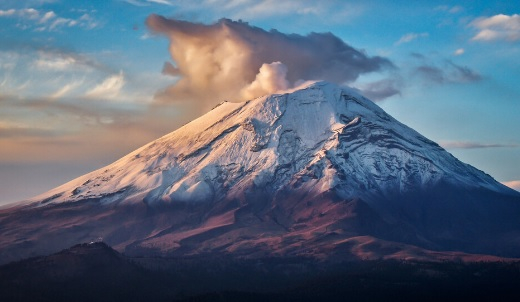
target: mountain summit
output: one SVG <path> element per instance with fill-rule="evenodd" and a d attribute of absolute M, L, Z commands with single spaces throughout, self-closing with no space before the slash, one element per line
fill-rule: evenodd
<path fill-rule="evenodd" d="M 20 253 L 40 254 L 57 250 L 90 238 L 102 237 L 108 244 L 133 255 L 186 255 L 217 253 L 254 257 L 264 255 L 327 257 L 367 257 L 385 255 L 401 255 L 422 249 L 499 255 L 520 257 L 520 194 L 495 181 L 492 177 L 458 160 L 438 145 L 393 118 L 376 105 L 351 89 L 324 82 L 318 82 L 293 92 L 266 96 L 243 103 L 222 103 L 208 113 L 173 132 L 127 155 L 109 166 L 85 175 L 33 199 L 29 203 L 0 211 L 1 255 L 9 259 L 20 257 Z"/>

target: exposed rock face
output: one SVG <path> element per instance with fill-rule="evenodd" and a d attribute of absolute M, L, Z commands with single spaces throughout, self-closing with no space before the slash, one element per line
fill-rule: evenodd
<path fill-rule="evenodd" d="M 317 257 L 379 256 L 411 252 L 413 245 L 436 250 L 453 250 L 520 257 L 520 194 L 495 181 L 492 177 L 458 160 L 435 143 L 394 119 L 373 103 L 350 89 L 323 82 L 319 82 L 295 92 L 264 97 L 244 103 L 223 103 L 208 113 L 177 130 L 135 151 L 106 167 L 88 174 L 35 198 L 20 208 L 3 210 L 0 214 L 1 255 L 7 259 L 55 251 L 90 238 L 103 237 L 106 242 L 130 254 L 188 255 L 215 252 L 253 257 L 263 255 L 306 255 Z M 384 245 L 392 248 L 373 248 Z"/>

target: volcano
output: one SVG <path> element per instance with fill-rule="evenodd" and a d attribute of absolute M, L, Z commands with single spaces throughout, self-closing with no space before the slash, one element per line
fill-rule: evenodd
<path fill-rule="evenodd" d="M 206 114 L 171 133 L 140 148 L 108 166 L 80 177 L 37 197 L 0 210 L 0 259 L 4 262 L 54 252 L 82 242 L 100 239 L 126 255 L 145 256 L 186 256 L 216 254 L 250 258 L 272 256 L 302 256 L 320 259 L 339 259 L 389 257 L 432 257 L 443 254 L 484 254 L 505 257 L 520 257 L 520 193 L 501 184 L 485 173 L 457 159 L 437 144 L 396 120 L 372 102 L 352 89 L 325 82 L 317 82 L 291 92 L 266 96 L 242 103 L 224 102 Z"/>

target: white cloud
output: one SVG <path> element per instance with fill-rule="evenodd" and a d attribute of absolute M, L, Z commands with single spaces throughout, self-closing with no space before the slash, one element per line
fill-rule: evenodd
<path fill-rule="evenodd" d="M 50 12 L 45 13 L 43 17 L 40 19 L 40 23 L 45 23 L 50 20 L 56 17 L 57 15 L 52 11 L 48 11 Z"/>
<path fill-rule="evenodd" d="M 123 0 L 124 2 L 137 6 L 148 6 L 149 4 L 135 0 Z"/>
<path fill-rule="evenodd" d="M 149 3 L 156 4 L 160 4 L 164 5 L 173 6 L 173 5 L 172 1 L 168 0 L 141 0 L 143 1 L 135 0 L 122 0 L 125 2 L 131 4 L 135 6 L 148 6 L 151 4 Z"/>
<path fill-rule="evenodd" d="M 69 69 L 78 63 L 76 59 L 72 57 L 68 56 L 64 57 L 60 56 L 56 56 L 52 57 L 45 54 L 35 61 L 35 67 L 43 70 L 47 70 L 62 71 Z"/>
<path fill-rule="evenodd" d="M 65 85 L 61 88 L 59 89 L 55 92 L 50 95 L 49 98 L 54 99 L 58 99 L 63 97 L 69 94 L 69 92 L 70 92 L 82 85 L 82 81 L 78 81 L 70 83 L 69 83 Z"/>
<path fill-rule="evenodd" d="M 39 18 L 40 13 L 39 12 L 38 10 L 31 8 L 26 8 L 28 9 L 24 9 L 18 10 L 18 13 L 21 17 L 34 20 Z"/>
<path fill-rule="evenodd" d="M 72 21 L 71 19 L 63 18 L 60 17 L 55 20 L 51 24 L 48 28 L 48 29 L 52 30 L 56 29 L 56 28 L 69 23 Z"/>
<path fill-rule="evenodd" d="M 395 45 L 399 45 L 404 43 L 408 43 L 419 38 L 426 37 L 430 36 L 429 35 L 429 34 L 425 32 L 423 33 L 408 33 L 404 35 L 396 42 L 395 41 Z"/>
<path fill-rule="evenodd" d="M 471 39 L 475 41 L 482 41 L 484 42 L 500 40 L 509 41 L 516 41 L 520 40 L 520 15 L 516 14 L 510 15 L 499 14 L 494 16 L 486 18 L 477 18 L 469 24 L 480 31 Z"/>
<path fill-rule="evenodd" d="M 78 26 L 87 29 L 92 29 L 98 27 L 99 23 L 94 20 L 90 15 L 86 14 L 76 18 L 72 18 L 59 16 L 53 11 L 44 12 L 33 8 L 28 8 L 24 9 L 20 9 L 0 10 L 0 17 L 17 17 L 23 21 L 18 23 L 16 26 L 23 29 L 30 29 L 32 28 L 36 31 L 50 31 L 57 30 L 63 27 L 69 27 Z"/>
<path fill-rule="evenodd" d="M 454 55 L 457 56 L 461 55 L 465 53 L 465 50 L 462 48 L 460 48 L 454 51 Z"/>
<path fill-rule="evenodd" d="M 86 98 L 99 99 L 117 99 L 120 95 L 120 93 L 125 84 L 125 80 L 123 72 L 120 72 L 119 74 L 111 76 L 107 78 L 100 84 L 96 86 L 85 94 Z"/>
<path fill-rule="evenodd" d="M 148 2 L 160 4 L 172 6 L 173 5 L 170 1 L 166 0 L 147 0 Z"/>
<path fill-rule="evenodd" d="M 11 9 L 7 10 L 0 10 L 0 17 L 12 16 L 13 15 L 17 12 L 15 11 L 17 10 Z"/>

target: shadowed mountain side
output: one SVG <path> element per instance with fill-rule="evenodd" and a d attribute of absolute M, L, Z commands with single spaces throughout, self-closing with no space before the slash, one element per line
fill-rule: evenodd
<path fill-rule="evenodd" d="M 332 262 L 321 262 L 310 258 L 298 257 L 239 259 L 232 257 L 135 258 L 119 254 L 104 243 L 81 244 L 49 256 L 33 258 L 0 266 L 0 301 L 55 301 L 287 301 L 343 301 L 347 298 L 356 301 L 438 301 L 485 300 L 514 301 L 520 276 L 519 262 L 503 261 L 475 262 L 449 261 L 436 262 L 391 260 Z"/>
<path fill-rule="evenodd" d="M 0 300 L 5 301 L 127 301 L 165 300 L 164 297 L 173 297 L 174 294 L 166 274 L 149 271 L 132 263 L 103 243 L 94 243 L 77 245 L 71 248 L 49 256 L 34 258 L 0 266 Z"/>
<path fill-rule="evenodd" d="M 350 260 L 354 259 L 405 258 L 425 259 L 440 256 L 428 251 L 446 251 L 496 255 L 503 257 L 519 257 L 517 212 L 512 210 L 518 207 L 516 198 L 500 196 L 485 196 L 485 192 L 466 192 L 470 196 L 479 196 L 483 199 L 460 199 L 457 203 L 452 202 L 449 187 L 436 190 L 401 196 L 397 199 L 387 201 L 394 207 L 384 210 L 385 217 L 361 199 L 343 200 L 331 193 L 309 196 L 292 190 L 281 191 L 274 197 L 258 194 L 253 195 L 262 199 L 222 201 L 217 205 L 180 203 L 172 205 L 151 206 L 141 203 L 99 206 L 95 200 L 45 206 L 40 208 L 27 208 L 12 212 L 0 213 L 0 224 L 11 226 L 14 231 L 0 229 L 2 237 L 0 254 L 3 263 L 26 257 L 51 253 L 57 248 L 65 248 L 75 243 L 99 238 L 129 255 L 140 256 L 232 255 L 249 258 L 276 256 L 293 257 L 301 256 L 325 259 Z M 489 207 L 486 202 L 492 199 L 498 206 Z"/>

